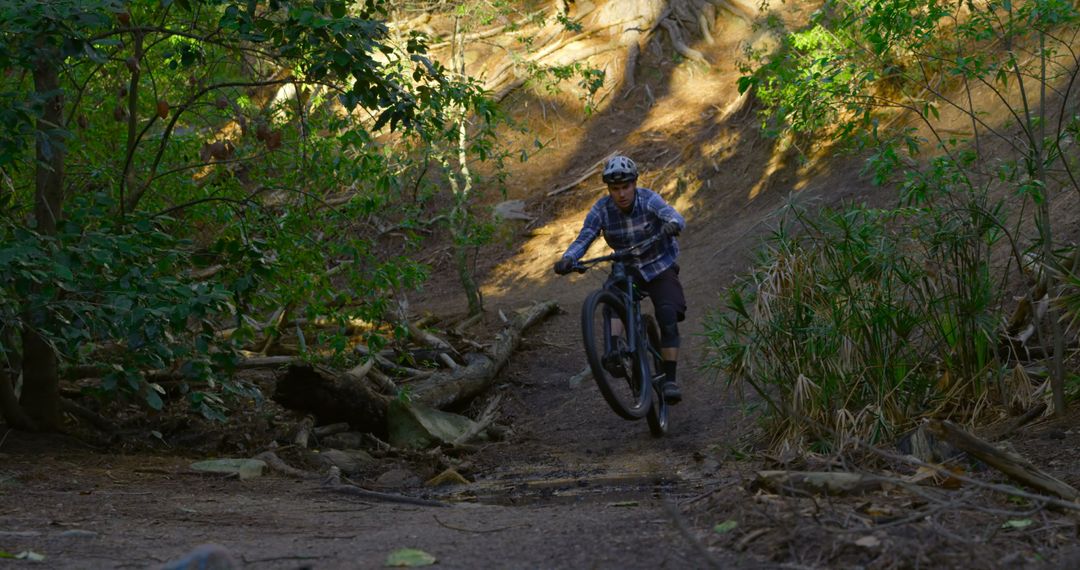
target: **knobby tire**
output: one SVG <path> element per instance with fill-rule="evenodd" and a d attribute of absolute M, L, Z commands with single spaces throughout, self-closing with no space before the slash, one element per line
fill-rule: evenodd
<path fill-rule="evenodd" d="M 622 378 L 611 375 L 603 365 L 605 345 L 609 344 L 610 328 L 604 325 L 608 314 L 626 323 L 627 310 L 621 298 L 608 290 L 596 290 L 587 297 L 582 307 L 582 335 L 587 359 L 595 381 L 604 399 L 619 416 L 629 420 L 641 419 L 651 409 L 652 391 L 648 374 L 644 372 L 645 367 L 640 363 L 642 355 L 640 350 L 635 351 L 631 358 L 624 359 L 625 369 L 631 378 Z"/>

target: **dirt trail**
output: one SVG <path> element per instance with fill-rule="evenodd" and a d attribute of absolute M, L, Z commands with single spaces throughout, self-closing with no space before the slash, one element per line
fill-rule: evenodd
<path fill-rule="evenodd" d="M 721 63 L 711 69 L 671 63 L 670 53 L 646 62 L 679 88 L 655 89 L 651 106 L 641 89 L 596 118 L 588 130 L 551 147 L 541 161 L 547 168 L 520 173 L 540 182 L 517 191 L 544 219 L 507 259 L 490 260 L 485 292 L 489 317 L 539 299 L 556 299 L 566 311 L 531 331 L 501 381 L 502 419 L 514 428 L 508 442 L 489 446 L 471 458 L 474 502 L 459 502 L 448 508 L 404 506 L 332 495 L 315 484 L 270 476 L 246 481 L 222 480 L 190 474 L 189 459 L 97 454 L 83 447 L 14 435 L 0 449 L 0 552 L 40 552 L 49 568 L 153 568 L 204 541 L 225 544 L 245 568 L 380 568 L 391 550 L 416 547 L 436 556 L 440 568 L 695 568 L 708 566 L 706 558 L 678 527 L 686 524 L 676 510 L 665 507 L 741 481 L 740 467 L 722 464 L 739 431 L 737 407 L 725 397 L 722 383 L 697 368 L 703 361 L 702 319 L 762 232 L 762 222 L 795 184 L 794 170 L 773 158 L 770 144 L 758 139 L 752 118 L 727 116 L 721 110 L 737 99 L 732 61 L 742 35 L 721 33 L 706 57 Z M 685 400 L 673 409 L 670 435 L 652 439 L 644 422 L 625 422 L 609 410 L 591 383 L 572 388 L 567 380 L 585 366 L 577 330 L 580 301 L 604 279 L 600 272 L 560 279 L 551 274 L 550 265 L 576 233 L 585 210 L 596 197 L 592 180 L 558 198 L 545 198 L 547 189 L 573 179 L 582 165 L 619 148 L 638 157 L 645 168 L 642 184 L 658 190 L 688 218 L 680 263 L 691 312 L 682 328 L 684 341 L 680 368 Z M 444 313 L 459 309 L 445 305 L 447 290 L 436 283 L 416 304 L 439 302 Z M 27 562 L 0 559 L 0 568 L 23 568 Z M 803 191 L 813 193 L 814 186 L 838 185 L 819 179 Z M 640 113 L 632 124 L 619 118 Z M 737 560 L 720 560 L 727 567 L 737 566 Z"/>

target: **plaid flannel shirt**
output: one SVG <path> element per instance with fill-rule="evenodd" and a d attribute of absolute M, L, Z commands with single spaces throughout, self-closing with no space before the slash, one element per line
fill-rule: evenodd
<path fill-rule="evenodd" d="M 685 228 L 685 219 L 655 192 L 645 188 L 637 188 L 633 206 L 629 214 L 623 214 L 610 196 L 603 197 L 592 206 L 577 237 L 562 256 L 576 261 L 582 258 L 595 239 L 602 233 L 607 244 L 614 250 L 622 250 L 648 239 L 660 231 L 665 222 L 676 221 L 681 228 Z M 640 273 L 645 282 L 649 282 L 676 262 L 679 251 L 677 240 L 671 239 L 657 241 L 631 263 Z"/>

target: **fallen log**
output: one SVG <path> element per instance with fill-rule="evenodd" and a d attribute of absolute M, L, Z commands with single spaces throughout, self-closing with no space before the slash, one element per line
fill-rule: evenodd
<path fill-rule="evenodd" d="M 355 429 L 385 437 L 387 433 L 387 409 L 393 396 L 382 394 L 370 380 L 357 380 L 356 376 L 321 366 L 294 361 L 277 381 L 273 399 L 287 408 L 312 414 L 317 418 L 316 425 L 347 422 Z M 465 355 L 467 365 L 450 371 L 437 373 L 411 384 L 411 401 L 430 408 L 443 409 L 464 404 L 489 389 L 520 343 L 524 331 L 556 311 L 558 307 L 554 301 L 548 301 L 530 306 L 509 319 L 484 353 L 469 353 Z"/>
<path fill-rule="evenodd" d="M 386 411 L 391 397 L 377 392 L 371 382 L 357 381 L 351 375 L 339 372 L 324 366 L 294 361 L 283 375 L 278 378 L 272 398 L 284 407 L 314 414 L 319 425 L 346 422 L 356 430 L 386 435 Z"/>
<path fill-rule="evenodd" d="M 973 457 L 1000 471 L 1015 481 L 1036 489 L 1073 501 L 1080 499 L 1080 491 L 1035 467 L 1029 460 L 1017 454 L 1002 450 L 960 428 L 948 420 L 928 420 L 927 428 L 930 432 Z"/>
<path fill-rule="evenodd" d="M 485 353 L 470 353 L 466 355 L 467 366 L 459 368 L 448 373 L 435 374 L 421 382 L 413 384 L 413 399 L 429 407 L 440 409 L 464 403 L 486 391 L 508 361 L 520 342 L 523 331 L 555 312 L 558 307 L 555 302 L 550 301 L 536 304 L 516 314 L 496 336 L 494 341 Z"/>

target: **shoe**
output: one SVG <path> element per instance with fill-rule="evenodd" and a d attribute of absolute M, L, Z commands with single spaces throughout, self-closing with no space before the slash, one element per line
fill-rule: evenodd
<path fill-rule="evenodd" d="M 681 390 L 680 389 L 675 381 L 670 381 L 664 380 L 661 386 L 661 391 L 665 401 L 668 404 L 676 404 L 680 402 L 682 398 Z"/>

